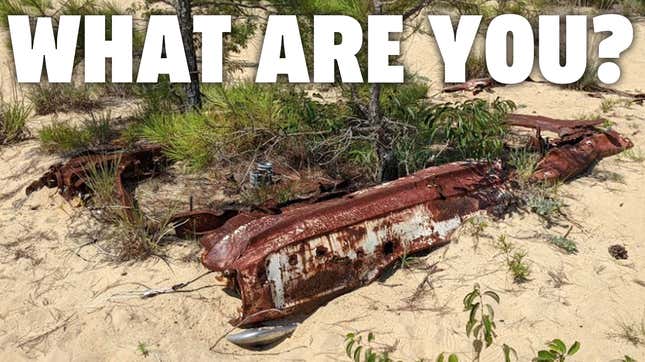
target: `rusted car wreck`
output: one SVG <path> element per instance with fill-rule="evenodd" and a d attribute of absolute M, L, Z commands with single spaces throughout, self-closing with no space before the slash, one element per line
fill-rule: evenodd
<path fill-rule="evenodd" d="M 499 160 L 494 163 L 469 162 L 453 163 L 426 169 L 395 181 L 320 202 L 295 204 L 283 208 L 272 214 L 255 211 L 229 212 L 215 210 L 191 211 L 176 216 L 178 235 L 199 234 L 204 248 L 202 262 L 208 269 L 218 272 L 227 279 L 229 288 L 239 293 L 242 301 L 241 314 L 231 322 L 238 326 L 246 326 L 311 309 L 337 296 L 372 282 L 403 256 L 431 249 L 447 243 L 451 235 L 469 216 L 482 211 L 502 211 L 511 199 L 514 185 L 514 171 Z M 529 144 L 544 154 L 532 177 L 533 182 L 551 182 L 568 180 L 584 172 L 600 159 L 619 153 L 633 146 L 629 140 L 612 130 L 605 131 L 596 127 L 601 121 L 570 121 L 523 115 L 510 115 L 507 122 L 510 126 L 534 129 L 535 133 Z M 58 165 L 40 180 L 28 188 L 29 193 L 42 186 L 57 187 L 66 195 L 83 185 L 82 164 L 100 162 L 100 156 L 92 155 L 81 160 L 73 159 L 66 165 Z M 133 176 L 152 175 L 161 156 L 156 148 L 149 147 L 121 156 L 121 162 L 128 161 L 126 169 Z M 122 201 L 130 202 L 126 190 L 119 186 Z M 542 132 L 552 132 L 557 136 L 550 140 L 543 138 Z M 120 172 L 117 176 L 121 185 L 125 174 Z"/>

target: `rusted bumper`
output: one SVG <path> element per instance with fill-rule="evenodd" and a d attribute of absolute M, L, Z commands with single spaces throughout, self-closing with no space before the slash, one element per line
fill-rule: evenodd
<path fill-rule="evenodd" d="M 505 184 L 507 178 L 500 166 L 475 163 L 458 163 L 427 169 L 410 176 L 336 199 L 312 205 L 284 210 L 281 214 L 261 217 L 243 214 L 233 218 L 221 228 L 201 240 L 206 251 L 203 255 L 204 266 L 228 276 L 242 297 L 242 313 L 232 324 L 246 325 L 265 320 L 279 318 L 297 311 L 306 310 L 342 294 L 371 282 L 403 255 L 415 253 L 446 243 L 451 233 L 460 226 L 464 218 L 476 212 L 502 204 L 507 194 Z"/>

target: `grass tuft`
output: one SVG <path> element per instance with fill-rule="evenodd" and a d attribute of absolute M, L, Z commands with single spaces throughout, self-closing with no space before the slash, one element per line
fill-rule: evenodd
<path fill-rule="evenodd" d="M 23 103 L 6 104 L 2 103 L 0 106 L 0 144 L 4 145 L 16 143 L 27 137 L 29 133 L 26 127 L 26 123 L 31 112 L 31 108 Z"/>
<path fill-rule="evenodd" d="M 61 112 L 89 112 L 100 107 L 100 102 L 93 97 L 91 89 L 87 86 L 79 87 L 69 84 L 57 84 L 41 85 L 39 84 L 32 89 L 28 96 L 29 100 L 33 104 L 36 115 L 46 115 Z"/>
<path fill-rule="evenodd" d="M 88 178 L 87 186 L 93 195 L 89 202 L 91 207 L 98 219 L 113 227 L 105 235 L 105 240 L 112 257 L 119 261 L 138 260 L 144 259 L 152 255 L 158 255 L 162 253 L 160 249 L 167 236 L 175 230 L 170 222 L 172 212 L 168 212 L 166 217 L 159 220 L 153 220 L 147 217 L 143 211 L 135 204 L 131 209 L 125 209 L 118 197 L 116 190 L 116 166 L 120 163 L 117 161 L 109 164 L 102 164 L 96 167 L 91 167 L 86 170 Z"/>
<path fill-rule="evenodd" d="M 110 124 L 111 117 L 109 112 L 99 115 L 91 113 L 89 118 L 85 119 L 80 126 L 76 126 L 57 121 L 41 129 L 38 136 L 43 149 L 49 152 L 69 152 L 94 146 L 102 145 L 110 142 L 115 134 Z"/>

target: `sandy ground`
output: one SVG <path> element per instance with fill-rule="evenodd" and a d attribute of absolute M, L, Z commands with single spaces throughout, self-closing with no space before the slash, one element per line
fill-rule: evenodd
<path fill-rule="evenodd" d="M 615 337 L 620 323 L 640 323 L 645 320 L 645 193 L 641 188 L 645 183 L 644 164 L 623 156 L 602 160 L 591 174 L 562 187 L 570 220 L 549 229 L 534 215 L 514 215 L 490 225 L 478 240 L 463 229 L 451 244 L 430 254 L 423 262 L 437 265 L 440 271 L 429 276 L 433 287 L 416 300 L 412 311 L 407 302 L 427 274 L 421 270 L 399 270 L 387 279 L 335 299 L 306 317 L 290 339 L 267 351 L 247 351 L 218 339 L 232 327 L 226 321 L 235 315 L 240 302 L 224 293 L 211 276 L 193 285 L 196 291 L 141 300 L 143 289 L 165 287 L 194 278 L 205 271 L 199 263 L 184 261 L 197 247 L 192 243 L 179 243 L 170 247 L 168 264 L 155 258 L 141 263 L 111 264 L 94 246 L 78 247 L 101 237 L 100 229 L 83 209 L 69 204 L 52 190 L 42 190 L 26 198 L 24 188 L 60 158 L 40 151 L 34 139 L 0 150 L 0 288 L 0 359 L 6 361 L 33 359 L 53 361 L 115 360 L 147 360 L 136 348 L 142 342 L 149 351 L 148 360 L 321 360 L 345 360 L 343 341 L 346 332 L 372 331 L 380 343 L 394 347 L 393 358 L 402 360 L 433 359 L 442 351 L 457 352 L 464 361 L 471 357 L 471 346 L 463 328 L 467 317 L 462 310 L 462 298 L 477 283 L 502 295 L 496 311 L 499 339 L 483 354 L 482 361 L 503 361 L 499 346 L 506 342 L 518 351 L 521 361 L 529 361 L 548 339 L 561 338 L 570 343 L 577 339 L 583 346 L 574 361 L 607 361 L 629 355 L 639 360 L 645 359 L 645 348 Z M 570 118 L 600 112 L 601 100 L 581 92 L 567 91 L 546 84 L 528 83 L 518 86 L 498 88 L 489 97 L 509 98 L 521 106 L 520 112 Z M 411 69 L 429 78 L 435 90 L 441 87 L 441 63 L 430 39 L 415 36 L 406 46 L 406 63 Z M 626 90 L 645 88 L 645 24 L 637 22 L 635 43 L 622 59 L 624 79 L 615 87 Z M 532 273 L 529 283 L 515 285 L 506 271 L 503 258 L 491 245 L 500 234 L 527 250 Z M 616 129 L 630 136 L 639 152 L 645 150 L 645 135 L 641 132 L 645 118 L 644 107 L 635 105 L 630 107 L 618 106 L 604 115 L 617 123 Z M 564 235 L 570 226 L 580 253 L 567 256 L 547 243 L 545 235 Z M 624 244 L 629 252 L 629 260 L 616 262 L 606 250 L 612 244 Z M 33 130 L 49 120 L 40 117 L 29 122 Z M 3 93 L 10 89 L 9 75 L 2 74 Z M 6 69 L 8 53 L 0 54 L 1 68 Z M 565 284 L 557 283 L 553 275 L 566 276 Z"/>

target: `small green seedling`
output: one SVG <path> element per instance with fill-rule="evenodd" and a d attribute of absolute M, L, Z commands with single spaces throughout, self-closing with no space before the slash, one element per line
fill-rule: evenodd
<path fill-rule="evenodd" d="M 374 351 L 370 344 L 375 341 L 375 335 L 370 331 L 367 336 L 367 344 L 363 345 L 363 336 L 355 333 L 348 333 L 345 338 L 346 348 L 345 346 L 346 355 L 355 362 L 393 362 L 387 351 L 379 352 Z"/>
<path fill-rule="evenodd" d="M 458 357 L 454 354 L 450 354 L 446 360 L 445 353 L 441 353 L 436 360 L 436 362 L 459 362 L 459 361 Z"/>
<path fill-rule="evenodd" d="M 568 350 L 564 342 L 559 339 L 555 339 L 547 344 L 549 350 L 542 350 L 538 352 L 538 356 L 533 359 L 533 362 L 564 362 L 566 358 L 572 356 L 577 353 L 580 348 L 580 344 L 577 340 Z"/>
<path fill-rule="evenodd" d="M 575 242 L 565 236 L 560 236 L 552 235 L 548 237 L 548 241 L 555 246 L 561 249 L 568 254 L 577 254 L 578 252 L 577 246 Z"/>
<path fill-rule="evenodd" d="M 137 351 L 142 355 L 147 358 L 149 356 L 150 352 L 148 349 L 147 345 L 143 342 L 139 342 L 137 347 Z"/>
<path fill-rule="evenodd" d="M 500 298 L 498 294 L 492 291 L 488 291 L 482 292 L 479 284 L 475 284 L 473 291 L 469 293 L 465 296 L 463 301 L 464 307 L 464 311 L 469 312 L 469 318 L 466 324 L 466 333 L 469 338 L 472 333 L 473 341 L 473 346 L 475 353 L 474 361 L 479 361 L 482 350 L 491 346 L 496 335 L 495 331 L 496 325 L 494 321 L 494 310 L 492 305 L 489 301 L 491 300 L 499 304 Z"/>

